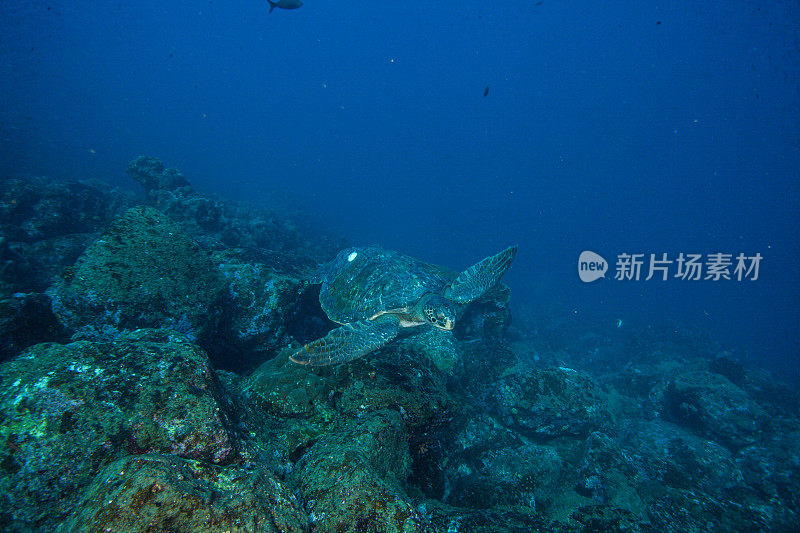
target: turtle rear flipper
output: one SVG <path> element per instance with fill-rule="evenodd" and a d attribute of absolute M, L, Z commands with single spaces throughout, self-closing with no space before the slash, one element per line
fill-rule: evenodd
<path fill-rule="evenodd" d="M 314 366 L 325 366 L 347 362 L 363 356 L 385 345 L 395 338 L 399 331 L 399 320 L 393 316 L 386 316 L 372 321 L 368 320 L 355 322 L 347 324 L 333 330 L 323 337 L 305 345 L 289 358 L 296 363 Z"/>
<path fill-rule="evenodd" d="M 518 246 L 512 246 L 502 251 L 482 260 L 463 271 L 456 277 L 444 291 L 444 297 L 459 303 L 469 303 L 482 295 L 496 284 L 510 266 L 517 252 Z"/>

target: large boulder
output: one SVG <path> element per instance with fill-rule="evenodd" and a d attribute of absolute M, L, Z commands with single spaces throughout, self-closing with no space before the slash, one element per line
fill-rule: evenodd
<path fill-rule="evenodd" d="M 493 407 L 503 424 L 535 440 L 541 441 L 564 436 L 585 437 L 592 431 L 609 426 L 612 420 L 606 395 L 588 375 L 569 368 L 536 369 L 525 372 L 508 372 L 494 386 Z"/>
<path fill-rule="evenodd" d="M 58 182 L 36 177 L 25 179 L 0 180 L 0 297 L 17 292 L 42 292 L 49 286 L 53 278 L 64 268 L 73 263 L 84 248 L 109 221 L 132 202 L 130 195 L 119 192 L 104 184 L 80 181 Z"/>
<path fill-rule="evenodd" d="M 298 461 L 293 472 L 293 480 L 299 486 L 315 528 L 320 531 L 352 532 L 375 531 L 390 533 L 410 533 L 423 531 L 423 522 L 412 501 L 402 488 L 410 472 L 411 463 L 402 416 L 395 411 L 384 410 L 373 412 L 360 419 L 354 419 L 323 435 L 309 447 Z"/>
<path fill-rule="evenodd" d="M 142 186 L 146 192 L 157 190 L 166 190 L 168 191 L 183 187 L 189 187 L 190 183 L 183 173 L 176 169 L 167 167 L 157 158 L 144 156 L 140 156 L 129 163 L 127 170 L 128 175 L 130 176 Z"/>
<path fill-rule="evenodd" d="M 235 467 L 223 468 L 173 456 L 147 454 L 120 459 L 101 470 L 83 494 L 63 529 L 67 531 L 145 533 L 155 531 L 192 532 L 250 531 L 266 533 L 304 533 L 308 531 L 309 521 L 290 489 L 263 469 Z"/>
<path fill-rule="evenodd" d="M 662 407 L 664 418 L 688 428 L 703 436 L 716 441 L 734 450 L 757 442 L 768 422 L 765 411 L 742 390 L 728 379 L 719 374 L 702 371 L 694 371 L 681 374 L 668 382 L 664 391 Z"/>
<path fill-rule="evenodd" d="M 209 254 L 159 211 L 148 207 L 130 208 L 113 221 L 106 231 L 81 255 L 75 263 L 49 291 L 53 299 L 53 309 L 63 323 L 74 330 L 113 328 L 122 329 L 170 327 L 196 336 L 207 323 L 224 288 L 222 279 Z"/>
<path fill-rule="evenodd" d="M 563 460 L 555 448 L 536 444 L 497 424 L 487 415 L 474 415 L 462 426 L 455 433 L 445 466 L 446 490 L 440 497 L 450 505 L 475 509 L 502 509 L 527 513 L 540 516 L 555 505 L 564 505 L 562 498 L 565 492 L 561 482 L 564 467 Z"/>
<path fill-rule="evenodd" d="M 0 366 L 0 441 L 5 443 L 0 458 L 4 473 L 0 478 L 0 492 L 9 497 L 0 499 L 0 515 L 9 516 L 12 524 L 37 523 L 41 530 L 52 530 L 101 468 L 124 455 L 151 453 L 169 454 L 216 464 L 226 464 L 239 460 L 239 448 L 233 404 L 210 367 L 206 354 L 179 334 L 161 330 L 140 330 L 119 335 L 114 341 L 98 343 L 82 341 L 66 344 L 38 344 Z"/>

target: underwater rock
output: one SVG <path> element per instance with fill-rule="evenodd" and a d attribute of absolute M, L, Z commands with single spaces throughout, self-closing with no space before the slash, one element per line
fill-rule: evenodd
<path fill-rule="evenodd" d="M 797 512 L 763 498 L 744 474 L 742 460 L 720 444 L 697 436 L 682 427 L 664 421 L 639 421 L 628 425 L 620 439 L 624 455 L 631 466 L 637 467 L 638 473 L 630 478 L 635 484 L 639 496 L 646 505 L 647 518 L 654 530 L 705 531 L 791 531 Z M 758 455 L 755 449 L 752 458 Z"/>
<path fill-rule="evenodd" d="M 417 354 L 429 359 L 438 370 L 448 374 L 453 374 L 461 362 L 463 353 L 459 343 L 452 333 L 429 327 L 427 330 L 398 341 L 401 351 Z"/>
<path fill-rule="evenodd" d="M 448 505 L 436 500 L 427 500 L 417 505 L 418 512 L 425 517 L 425 522 L 427 526 L 426 532 L 488 533 L 528 533 L 536 531 L 566 532 L 570 529 L 554 527 L 537 515 L 528 512 L 505 509 L 472 509 Z"/>
<path fill-rule="evenodd" d="M 93 233 L 101 230 L 115 215 L 132 202 L 131 196 L 100 182 L 68 181 L 64 182 L 35 177 L 22 180 L 0 180 L 0 226 L 9 226 L 18 230 L 17 240 L 34 241 L 49 239 L 70 234 Z"/>
<path fill-rule="evenodd" d="M 316 375 L 289 361 L 288 351 L 263 364 L 249 376 L 233 384 L 228 390 L 234 391 L 237 401 L 240 424 L 249 434 L 243 445 L 242 455 L 248 460 L 269 468 L 286 476 L 295 469 L 295 464 L 309 448 L 313 446 L 322 435 L 335 432 L 346 420 L 338 413 L 332 400 L 335 395 L 335 380 L 329 376 Z"/>
<path fill-rule="evenodd" d="M 69 270 L 49 291 L 53 299 L 53 310 L 64 324 L 75 330 L 98 329 L 108 326 L 120 329 L 132 329 L 142 327 L 169 327 L 197 336 L 213 315 L 213 309 L 224 288 L 221 275 L 207 252 L 202 249 L 176 225 L 172 223 L 159 211 L 145 206 L 128 210 L 114 220 L 106 231 L 83 253 Z"/>
<path fill-rule="evenodd" d="M 441 465 L 444 452 L 443 445 L 454 419 L 460 415 L 459 407 L 446 391 L 445 378 L 431 363 L 423 364 L 419 358 L 393 353 L 382 353 L 370 358 L 332 369 L 314 372 L 305 367 L 288 361 L 285 353 L 265 363 L 244 381 L 246 403 L 252 405 L 250 419 L 257 420 L 267 415 L 275 418 L 256 424 L 279 437 L 269 445 L 278 448 L 282 455 L 297 458 L 322 435 L 340 426 L 351 424 L 375 413 L 390 409 L 401 416 L 407 433 L 404 437 L 413 461 L 412 480 L 431 493 L 442 493 Z"/>
<path fill-rule="evenodd" d="M 599 532 L 649 532 L 654 531 L 646 525 L 642 525 L 634 514 L 624 509 L 610 507 L 603 505 L 585 505 L 569 515 L 569 526 L 562 526 L 560 531 Z M 668 528 L 660 531 L 670 531 Z"/>
<path fill-rule="evenodd" d="M 7 296 L 17 292 L 43 292 L 62 269 L 73 263 L 93 237 L 119 212 L 132 202 L 130 196 L 102 184 L 91 182 L 54 182 L 41 178 L 30 178 L 23 180 L 0 180 L 0 295 Z"/>
<path fill-rule="evenodd" d="M 448 449 L 447 460 L 444 464 L 447 490 L 441 497 L 446 503 L 464 508 L 527 514 L 530 518 L 547 524 L 546 531 L 578 531 L 570 515 L 588 506 L 600 504 L 627 513 L 632 508 L 641 512 L 640 505 L 628 476 L 633 469 L 625 466 L 621 453 L 614 454 L 614 443 L 608 436 L 594 432 L 585 442 L 575 438 L 564 438 L 553 444 L 541 445 L 533 443 L 523 436 L 501 426 L 489 416 L 476 414 L 463 425 Z"/>
<path fill-rule="evenodd" d="M 202 345 L 218 344 L 226 337 L 229 349 L 221 348 L 211 349 L 212 353 L 221 355 L 213 359 L 218 366 L 238 371 L 251 369 L 290 345 L 293 339 L 287 328 L 295 319 L 300 310 L 306 286 L 298 279 L 278 273 L 259 263 L 242 262 L 233 254 L 214 252 L 212 260 L 217 266 L 223 283 L 227 285 L 227 296 L 223 304 L 225 311 L 220 315 L 221 323 L 216 327 L 212 336 L 200 339 Z"/>
<path fill-rule="evenodd" d="M 752 504 L 760 503 L 764 513 L 773 516 L 775 526 L 784 525 L 783 530 L 791 530 L 791 525 L 800 523 L 800 449 L 800 426 L 795 421 L 782 420 L 775 422 L 775 430 L 762 445 L 749 446 L 739 451 L 734 458 L 747 484 L 759 498 L 751 498 Z"/>
<path fill-rule="evenodd" d="M 796 521 L 784 521 L 783 516 L 794 514 L 781 508 L 767 503 L 751 490 L 739 489 L 734 493 L 735 497 L 716 498 L 703 493 L 689 490 L 683 491 L 666 491 L 648 504 L 648 522 L 645 531 L 692 531 L 729 532 L 733 531 L 762 532 L 797 532 Z"/>
<path fill-rule="evenodd" d="M 153 190 L 171 190 L 183 187 L 188 187 L 190 184 L 187 178 L 179 171 L 173 168 L 167 168 L 159 159 L 152 157 L 140 156 L 129 163 L 126 172 L 144 188 L 147 193 Z"/>
<path fill-rule="evenodd" d="M 181 224 L 183 230 L 209 249 L 220 250 L 224 249 L 244 252 L 251 257 L 240 256 L 242 260 L 262 264 L 273 270 L 291 274 L 296 277 L 305 274 L 345 245 L 342 241 L 319 236 L 309 237 L 312 233 L 308 227 L 303 234 L 297 224 L 269 209 L 229 202 L 197 193 L 179 170 L 167 168 L 159 159 L 142 156 L 131 162 L 128 168 L 129 175 L 144 187 L 146 194 L 146 203 L 162 212 L 174 222 Z"/>
<path fill-rule="evenodd" d="M 766 412 L 741 389 L 719 374 L 701 371 L 683 373 L 668 383 L 664 391 L 662 408 L 664 418 L 691 429 L 734 450 L 756 442 L 767 422 Z"/>
<path fill-rule="evenodd" d="M 583 453 L 577 473 L 578 478 L 574 488 L 578 493 L 592 500 L 592 505 L 602 505 L 610 509 L 621 510 L 640 521 L 646 522 L 647 518 L 646 504 L 638 493 L 637 488 L 640 471 L 629 459 L 625 452 L 614 438 L 601 432 L 593 432 L 586 441 L 583 447 Z"/>
<path fill-rule="evenodd" d="M 709 362 L 709 370 L 725 377 L 737 386 L 742 387 L 745 385 L 746 377 L 746 372 L 741 362 L 733 359 L 726 354 L 720 354 Z"/>
<path fill-rule="evenodd" d="M 446 458 L 445 444 L 452 430 L 453 421 L 464 416 L 462 405 L 448 393 L 446 381 L 448 377 L 429 360 L 415 353 L 409 353 L 401 346 L 397 346 L 354 364 L 338 366 L 334 373 L 341 388 L 337 396 L 336 410 L 354 417 L 363 417 L 367 413 L 384 409 L 395 410 L 401 414 L 406 427 L 409 452 L 413 461 L 410 481 L 429 494 L 441 494 L 443 481 L 441 464 Z"/>
<path fill-rule="evenodd" d="M 456 461 L 457 467 L 448 474 L 448 490 L 445 500 L 448 504 L 475 509 L 505 509 L 539 515 L 555 505 L 562 505 L 563 487 L 560 482 L 564 462 L 553 447 L 518 441 L 515 446 L 497 447 L 488 447 L 470 450 L 468 461 Z"/>
<path fill-rule="evenodd" d="M 779 380 L 773 375 L 763 369 L 756 368 L 747 370 L 746 382 L 743 388 L 747 394 L 751 398 L 766 410 L 771 420 L 776 418 L 787 419 L 795 419 L 800 411 L 800 394 L 797 388 Z"/>
<path fill-rule="evenodd" d="M 300 511 L 298 502 L 287 487 L 264 470 L 231 467 L 225 468 L 171 456 L 147 454 L 124 458 L 110 464 L 97 474 L 92 483 L 83 493 L 79 503 L 64 527 L 65 531 L 110 531 L 131 533 L 159 531 L 204 532 L 239 531 L 255 531 L 267 533 L 305 533 L 309 529 L 308 517 Z"/>
<path fill-rule="evenodd" d="M 717 496 L 721 496 L 735 489 L 746 485 L 730 451 L 720 444 L 697 436 L 677 425 L 661 421 L 640 421 L 631 424 L 626 427 L 620 444 L 629 458 L 642 469 L 641 475 L 649 480 L 659 482 L 665 489 L 700 491 Z M 651 484 L 648 489 L 652 494 L 655 489 Z"/>
<path fill-rule="evenodd" d="M 0 499 L 0 514 L 9 517 L 13 524 L 36 523 L 40 530 L 51 531 L 73 505 L 79 493 L 102 467 L 126 454 L 163 453 L 219 464 L 227 464 L 237 460 L 239 447 L 233 421 L 233 406 L 210 367 L 205 353 L 176 333 L 162 330 L 140 330 L 121 334 L 112 342 L 96 343 L 81 341 L 66 344 L 38 344 L 0 366 L 0 441 L 7 443 L 0 454 L 4 475 L 0 477 L 0 492 L 10 497 Z"/>
<path fill-rule="evenodd" d="M 294 419 L 301 418 L 309 419 L 322 414 L 324 423 L 328 423 L 331 409 L 327 407 L 328 399 L 334 392 L 335 381 L 308 371 L 304 368 L 291 362 L 283 354 L 264 363 L 244 380 L 243 388 L 249 401 L 259 410 L 280 418 Z"/>
<path fill-rule="evenodd" d="M 51 301 L 47 295 L 36 293 L 16 293 L 12 297 L 0 300 L 0 361 L 8 359 L 27 347 L 42 342 L 66 342 L 69 338 L 68 332 L 59 322 L 51 310 Z"/>
<path fill-rule="evenodd" d="M 314 528 L 318 531 L 350 532 L 377 531 L 392 533 L 422 532 L 422 519 L 403 489 L 403 485 L 410 472 L 411 461 L 402 416 L 395 411 L 382 410 L 370 413 L 359 419 L 353 420 L 321 436 L 301 457 L 292 473 L 292 479 L 299 487 Z"/>
<path fill-rule="evenodd" d="M 566 368 L 533 370 L 527 373 L 510 373 L 500 378 L 494 386 L 493 408 L 504 425 L 537 441 L 541 441 L 564 436 L 585 437 L 592 431 L 608 426 L 611 422 L 606 396 L 588 375 Z"/>

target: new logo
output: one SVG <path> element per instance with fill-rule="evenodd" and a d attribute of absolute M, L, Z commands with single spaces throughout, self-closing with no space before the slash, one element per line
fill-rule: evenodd
<path fill-rule="evenodd" d="M 596 253 L 588 250 L 581 252 L 578 261 L 578 271 L 581 281 L 588 283 L 603 277 L 608 269 L 608 263 L 603 257 Z"/>

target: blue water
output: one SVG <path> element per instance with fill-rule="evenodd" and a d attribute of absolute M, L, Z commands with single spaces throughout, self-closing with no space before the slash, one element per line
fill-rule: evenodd
<path fill-rule="evenodd" d="M 136 155 L 152 155 L 185 172 L 199 191 L 286 209 L 322 230 L 361 244 L 378 244 L 459 269 L 514 242 L 521 252 L 505 280 L 512 288 L 514 301 L 534 309 L 556 308 L 595 327 L 672 323 L 703 328 L 759 363 L 797 378 L 800 352 L 800 38 L 800 5 L 791 1 L 670 2 L 637 1 L 379 2 L 307 2 L 301 9 L 268 11 L 266 2 L 107 2 L 0 2 L 0 175 L 97 179 L 135 189 L 123 169 Z M 614 281 L 613 262 L 619 253 L 741 253 L 764 256 L 757 281 Z M 607 279 L 584 285 L 577 276 L 577 255 L 588 248 L 613 263 Z"/>

